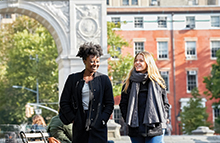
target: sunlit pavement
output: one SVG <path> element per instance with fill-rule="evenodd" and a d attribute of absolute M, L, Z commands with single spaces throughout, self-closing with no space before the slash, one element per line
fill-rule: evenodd
<path fill-rule="evenodd" d="M 174 135 L 170 136 L 164 136 L 164 142 L 167 143 L 220 143 L 220 138 L 219 134 L 218 136 L 209 136 L 193 135 Z M 111 139 L 115 142 L 113 143 L 131 143 L 131 142 L 128 136 L 121 136 L 121 139 Z"/>

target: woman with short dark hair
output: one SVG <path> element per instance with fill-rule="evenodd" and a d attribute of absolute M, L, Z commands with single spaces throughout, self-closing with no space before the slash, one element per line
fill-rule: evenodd
<path fill-rule="evenodd" d="M 81 72 L 70 74 L 67 79 L 61 96 L 60 105 L 60 110 L 62 114 L 60 117 L 61 121 L 64 117 L 66 120 L 62 122 L 70 123 L 73 123 L 73 143 L 107 143 L 107 123 L 113 110 L 114 104 L 113 94 L 112 90 L 112 86 L 108 76 L 97 72 L 100 64 L 100 56 L 103 55 L 101 45 L 91 43 L 85 43 L 80 46 L 77 56 L 81 57 L 86 68 Z"/>

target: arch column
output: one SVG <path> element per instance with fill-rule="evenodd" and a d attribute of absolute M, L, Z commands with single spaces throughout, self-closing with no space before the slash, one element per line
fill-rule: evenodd
<path fill-rule="evenodd" d="M 70 51 L 68 52 L 68 56 L 62 57 L 62 55 L 61 55 L 57 58 L 57 62 L 59 65 L 59 96 L 61 95 L 65 82 L 69 74 L 81 71 L 84 69 L 84 65 L 81 59 L 77 57 L 76 56 L 76 55 L 81 44 L 85 42 L 92 42 L 96 44 L 100 44 L 103 49 L 103 54 L 104 54 L 100 59 L 100 66 L 98 71 L 103 72 L 101 73 L 107 74 L 108 67 L 108 63 L 107 61 L 109 57 L 107 53 L 107 32 L 106 9 L 106 1 L 104 0 L 89 0 L 85 1 L 75 0 L 69 0 L 70 22 Z"/>

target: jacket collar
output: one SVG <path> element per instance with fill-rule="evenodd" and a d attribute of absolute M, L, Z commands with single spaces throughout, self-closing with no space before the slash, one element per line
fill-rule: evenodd
<path fill-rule="evenodd" d="M 84 70 L 80 72 L 80 78 L 83 79 L 83 75 L 85 71 L 85 68 Z M 94 78 L 100 75 L 100 73 L 99 72 L 95 72 L 93 75 Z"/>

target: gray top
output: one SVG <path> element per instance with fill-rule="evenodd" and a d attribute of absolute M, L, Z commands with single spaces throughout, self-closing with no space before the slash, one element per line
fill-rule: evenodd
<path fill-rule="evenodd" d="M 88 83 L 85 82 L 83 87 L 82 90 L 82 103 L 84 110 L 88 110 L 89 106 L 90 96 L 89 91 L 89 87 Z"/>

